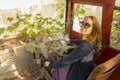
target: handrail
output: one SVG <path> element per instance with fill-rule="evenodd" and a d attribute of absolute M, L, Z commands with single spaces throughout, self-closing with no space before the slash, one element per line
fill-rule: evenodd
<path fill-rule="evenodd" d="M 100 64 L 96 67 L 95 68 L 89 76 L 87 80 L 108 80 L 108 79 L 111 75 L 114 70 L 120 65 L 120 53 L 118 54 L 114 57 L 107 61 L 101 64 Z"/>

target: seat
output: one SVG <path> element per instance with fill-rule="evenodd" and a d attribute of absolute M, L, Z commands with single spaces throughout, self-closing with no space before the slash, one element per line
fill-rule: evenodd
<path fill-rule="evenodd" d="M 88 80 L 108 80 L 108 79 L 111 75 L 114 70 L 120 65 L 120 54 L 117 54 L 116 56 L 105 62 L 96 66 L 92 72 L 87 79 Z"/>

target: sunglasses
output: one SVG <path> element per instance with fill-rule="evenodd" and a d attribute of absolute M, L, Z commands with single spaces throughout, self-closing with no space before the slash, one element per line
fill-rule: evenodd
<path fill-rule="evenodd" d="M 83 21 L 79 21 L 80 27 L 82 24 L 82 27 L 87 28 L 88 28 L 92 25 L 91 24 L 86 22 L 86 23 Z"/>

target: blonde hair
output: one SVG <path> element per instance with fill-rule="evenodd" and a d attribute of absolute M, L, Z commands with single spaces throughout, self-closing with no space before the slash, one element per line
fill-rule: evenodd
<path fill-rule="evenodd" d="M 87 37 L 86 41 L 91 43 L 95 43 L 97 45 L 98 49 L 101 49 L 102 47 L 102 34 L 100 25 L 97 19 L 95 18 L 97 17 L 91 16 L 87 16 L 83 19 L 88 18 L 90 18 L 91 19 L 93 23 L 93 27 L 92 31 Z M 81 34 L 81 36 L 82 36 L 82 35 Z"/>

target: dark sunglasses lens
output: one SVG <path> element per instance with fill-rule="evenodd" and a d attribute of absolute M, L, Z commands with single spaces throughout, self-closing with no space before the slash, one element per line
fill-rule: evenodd
<path fill-rule="evenodd" d="M 84 23 L 84 26 L 87 28 L 91 26 L 89 23 Z"/>
<path fill-rule="evenodd" d="M 91 25 L 88 23 L 84 23 L 84 21 L 79 21 L 79 23 L 81 26 L 82 24 L 84 28 L 89 28 Z"/>
<path fill-rule="evenodd" d="M 84 22 L 83 21 L 79 21 L 79 24 L 83 24 Z"/>

